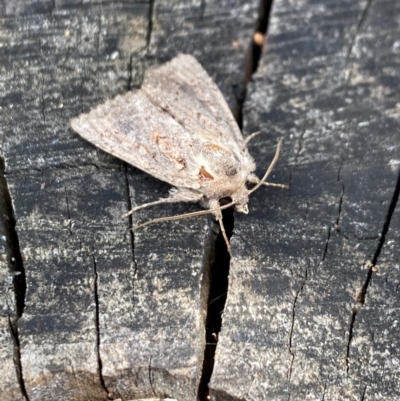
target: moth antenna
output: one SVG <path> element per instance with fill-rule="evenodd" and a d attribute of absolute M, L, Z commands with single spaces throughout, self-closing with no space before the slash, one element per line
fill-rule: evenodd
<path fill-rule="evenodd" d="M 136 231 L 137 229 L 142 228 L 148 225 L 166 221 L 172 221 L 181 219 L 194 217 L 202 215 L 211 214 L 217 211 L 223 210 L 228 208 L 234 205 L 236 203 L 232 202 L 218 208 L 203 210 L 195 212 L 178 215 L 174 216 L 170 216 L 154 219 L 138 225 L 132 228 L 132 231 Z"/>
<path fill-rule="evenodd" d="M 289 189 L 289 185 L 285 184 L 275 183 L 267 182 L 263 182 L 262 185 L 272 187 L 280 188 Z M 257 184 L 261 181 L 260 180 L 256 175 L 252 174 L 250 174 L 247 178 L 247 182 L 255 184 Z"/>
<path fill-rule="evenodd" d="M 245 138 L 245 144 L 247 145 L 252 139 L 262 133 L 260 132 L 262 131 L 257 131 L 249 135 Z"/>
<path fill-rule="evenodd" d="M 257 190 L 260 186 L 264 184 L 268 177 L 271 173 L 279 157 L 281 145 L 282 144 L 282 140 L 281 138 L 278 142 L 276 150 L 274 157 L 269 166 L 266 172 L 263 177 L 257 185 L 248 192 L 251 193 L 252 193 Z"/>
<path fill-rule="evenodd" d="M 289 189 L 289 185 L 285 184 L 273 183 L 267 182 L 263 182 L 262 185 L 272 187 L 282 188 L 285 189 Z"/>

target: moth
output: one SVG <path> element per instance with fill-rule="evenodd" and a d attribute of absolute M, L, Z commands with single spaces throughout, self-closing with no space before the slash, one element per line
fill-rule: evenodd
<path fill-rule="evenodd" d="M 193 56 L 181 54 L 157 69 L 152 70 L 146 75 L 141 88 L 116 97 L 71 120 L 71 126 L 79 135 L 99 148 L 153 176 L 172 185 L 168 197 L 134 207 L 125 217 L 141 209 L 160 204 L 178 202 L 199 202 L 206 210 L 186 214 L 155 219 L 140 225 L 134 229 L 153 223 L 212 213 L 218 222 L 229 251 L 230 246 L 222 220 L 222 210 L 232 206 L 236 211 L 248 214 L 248 196 L 262 185 L 281 186 L 285 185 L 268 183 L 266 181 L 278 159 L 281 145 L 279 140 L 275 155 L 264 176 L 260 180 L 254 173 L 256 165 L 247 148 L 247 142 L 258 133 L 244 138 L 222 94 L 212 79 Z M 222 199 L 229 200 L 227 204 L 221 205 Z"/>

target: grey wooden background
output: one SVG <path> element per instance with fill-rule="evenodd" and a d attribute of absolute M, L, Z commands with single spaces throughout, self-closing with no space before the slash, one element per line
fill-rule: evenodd
<path fill-rule="evenodd" d="M 4 1 L 0 2 L 0 289 L 0 392 L 3 401 L 157 399 L 235 401 L 352 400 L 400 400 L 400 214 L 397 204 L 400 188 L 400 3 L 392 0 L 275 0 L 271 9 L 267 44 L 262 51 L 251 43 L 254 31 L 265 31 L 270 3 L 256 0 L 197 0 L 103 1 L 44 0 Z M 271 180 L 290 184 L 290 190 L 261 189 L 252 196 L 249 216 L 225 213 L 226 223 L 232 235 L 232 255 L 229 259 L 214 222 L 207 217 L 150 226 L 132 235 L 128 228 L 148 218 L 197 210 L 197 205 L 174 205 L 136 214 L 129 222 L 119 219 L 131 206 L 166 195 L 169 186 L 101 152 L 78 137 L 69 127 L 70 118 L 117 94 L 140 86 L 145 71 L 173 57 L 179 52 L 194 54 L 217 82 L 245 133 L 263 131 L 250 145 L 260 176 L 271 160 L 278 137 L 284 139 L 283 152 Z"/>

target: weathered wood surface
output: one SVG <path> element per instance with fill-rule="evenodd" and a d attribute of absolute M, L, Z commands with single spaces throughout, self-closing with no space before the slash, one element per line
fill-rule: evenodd
<path fill-rule="evenodd" d="M 5 162 L 3 193 L 12 197 L 2 208 L 2 214 L 14 212 L 16 223 L 0 233 L 20 250 L 22 261 L 14 268 L 10 259 L 12 251 L 5 241 L 1 242 L 1 320 L 0 387 L 3 400 L 95 400 L 169 397 L 180 400 L 196 400 L 203 365 L 209 260 L 215 241 L 211 219 L 203 218 L 150 227 L 131 236 L 129 227 L 144 219 L 199 209 L 194 205 L 175 205 L 138 214 L 133 221 L 121 221 L 120 217 L 129 207 L 167 194 L 168 186 L 106 155 L 80 139 L 69 127 L 70 118 L 117 94 L 139 85 L 147 68 L 159 64 L 180 52 L 193 53 L 216 80 L 233 109 L 242 83 L 245 54 L 257 19 L 258 1 L 191 2 L 177 1 L 77 3 L 67 1 L 33 1 L 1 4 L 1 46 L 0 50 L 1 86 L 1 155 Z M 25 282 L 13 285 L 12 269 L 25 272 Z M 11 325 L 18 329 L 18 338 L 13 342 Z"/>
<path fill-rule="evenodd" d="M 224 279 L 210 269 L 216 248 L 220 252 L 210 219 L 204 218 L 151 226 L 131 236 L 129 227 L 142 219 L 196 210 L 195 205 L 175 205 L 138 214 L 131 222 L 118 219 L 129 207 L 167 194 L 168 186 L 104 154 L 80 139 L 68 126 L 69 119 L 114 95 L 139 86 L 146 69 L 167 60 L 179 51 L 194 54 L 218 83 L 233 110 L 238 112 L 237 97 L 242 95 L 245 55 L 257 19 L 258 1 L 178 1 L 82 3 L 36 1 L 1 3 L 0 53 L 1 85 L 0 155 L 6 162 L 1 171 L 0 278 L 0 391 L 4 400 L 53 400 L 160 399 L 195 400 L 201 379 L 204 354 L 206 302 Z M 248 93 L 243 115 L 245 132 L 264 131 L 251 145 L 260 176 L 271 158 L 278 138 L 284 137 L 284 150 L 272 180 L 291 183 L 290 191 L 261 188 L 251 199 L 249 216 L 235 216 L 227 302 L 209 392 L 213 400 L 396 400 L 400 399 L 399 266 L 400 216 L 395 204 L 400 161 L 399 98 L 399 5 L 392 1 L 276 1 L 272 14 L 269 42 Z M 221 311 L 218 297 L 211 302 L 217 316 Z"/>
<path fill-rule="evenodd" d="M 392 215 L 399 194 L 400 138 L 400 97 L 399 4 L 388 0 L 366 1 L 303 1 L 277 0 L 273 7 L 268 43 L 248 93 L 244 109 L 244 128 L 249 131 L 260 129 L 268 134 L 256 138 L 249 150 L 254 154 L 261 174 L 278 138 L 284 137 L 283 155 L 273 177 L 274 181 L 290 183 L 290 191 L 261 190 L 254 195 L 249 216 L 235 216 L 228 294 L 211 383 L 211 399 L 216 400 L 400 400 L 400 290 L 399 240 L 400 226 L 398 204 Z"/>

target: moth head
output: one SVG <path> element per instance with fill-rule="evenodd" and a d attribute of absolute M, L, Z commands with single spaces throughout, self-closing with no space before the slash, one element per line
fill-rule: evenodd
<path fill-rule="evenodd" d="M 248 207 L 249 191 L 244 185 L 242 188 L 233 194 L 232 195 L 232 200 L 234 203 L 234 209 L 239 212 L 246 214 L 248 214 L 249 211 Z"/>

